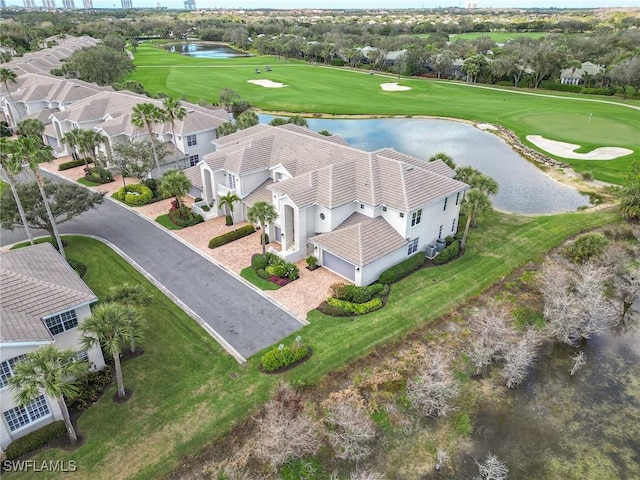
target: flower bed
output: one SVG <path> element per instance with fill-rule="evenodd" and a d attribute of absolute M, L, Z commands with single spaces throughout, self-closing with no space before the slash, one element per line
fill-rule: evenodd
<path fill-rule="evenodd" d="M 116 194 L 117 198 L 122 201 L 131 206 L 140 206 L 148 204 L 153 199 L 153 193 L 147 186 L 140 184 L 132 184 L 125 187 L 121 187 Z"/>
<path fill-rule="evenodd" d="M 255 271 L 258 277 L 280 286 L 283 286 L 299 278 L 299 269 L 295 264 L 285 261 L 276 255 L 268 252 L 267 255 L 256 254 L 252 256 L 251 266 Z"/>
<path fill-rule="evenodd" d="M 178 208 L 177 201 L 173 200 L 171 208 L 168 214 L 169 218 L 174 225 L 184 228 L 188 227 L 204 222 L 204 218 L 200 215 L 195 213 L 190 209 L 184 205 L 179 207 Z"/>

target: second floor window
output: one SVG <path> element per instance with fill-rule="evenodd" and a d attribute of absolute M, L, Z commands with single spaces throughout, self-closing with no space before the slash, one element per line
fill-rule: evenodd
<path fill-rule="evenodd" d="M 189 147 L 198 145 L 197 144 L 197 142 L 196 135 L 189 135 L 186 137 L 187 143 L 187 144 Z"/>
<path fill-rule="evenodd" d="M 228 174 L 227 177 L 228 188 L 235 190 L 236 188 L 236 180 L 234 175 L 232 174 Z"/>
<path fill-rule="evenodd" d="M 412 218 L 411 225 L 414 226 L 420 224 L 421 220 L 422 209 L 420 209 L 418 210 L 412 214 Z"/>
<path fill-rule="evenodd" d="M 78 323 L 76 315 L 75 310 L 70 310 L 48 318 L 42 319 L 52 335 L 57 335 L 64 332 L 76 327 Z"/>
<path fill-rule="evenodd" d="M 189 162 L 190 166 L 194 166 L 198 163 L 199 159 L 199 155 L 195 154 L 197 155 L 193 155 L 189 156 Z"/>
<path fill-rule="evenodd" d="M 444 201 L 444 206 L 443 211 L 446 211 L 447 207 L 448 198 L 445 198 Z"/>
<path fill-rule="evenodd" d="M 15 365 L 16 365 L 27 356 L 23 354 L 2 362 L 0 365 L 0 389 L 8 385 L 8 381 L 13 375 Z"/>

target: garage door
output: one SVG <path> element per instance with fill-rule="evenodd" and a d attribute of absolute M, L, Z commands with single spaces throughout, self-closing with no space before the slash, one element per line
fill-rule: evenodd
<path fill-rule="evenodd" d="M 323 266 L 348 279 L 355 282 L 355 265 L 352 264 L 328 252 L 324 251 L 323 254 Z"/>

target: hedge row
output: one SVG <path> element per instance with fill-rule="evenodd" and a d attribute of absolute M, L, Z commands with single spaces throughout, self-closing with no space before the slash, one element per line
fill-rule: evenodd
<path fill-rule="evenodd" d="M 326 300 L 327 305 L 336 308 L 342 315 L 363 315 L 377 310 L 383 307 L 383 303 L 380 297 L 376 297 L 365 303 L 354 303 L 330 297 Z"/>
<path fill-rule="evenodd" d="M 392 267 L 381 274 L 378 280 L 378 283 L 387 284 L 391 284 L 401 279 L 420 268 L 424 265 L 426 258 L 423 252 L 418 252 L 418 253 L 404 261 Z"/>
<path fill-rule="evenodd" d="M 236 230 L 228 232 L 217 237 L 212 238 L 209 242 L 208 247 L 212 249 L 216 248 L 241 238 L 249 235 L 255 231 L 253 225 L 246 225 Z"/>
<path fill-rule="evenodd" d="M 125 202 L 127 205 L 134 206 L 140 206 L 148 204 L 153 198 L 153 194 L 150 188 L 141 184 L 132 184 L 125 187 L 121 187 L 116 194 L 118 199 Z"/>
<path fill-rule="evenodd" d="M 37 430 L 17 439 L 8 445 L 5 452 L 7 460 L 12 460 L 32 451 L 61 436 L 66 433 L 66 428 L 64 421 L 60 420 L 47 425 Z"/>
<path fill-rule="evenodd" d="M 308 347 L 295 345 L 291 348 L 284 346 L 281 351 L 277 346 L 263 355 L 261 360 L 262 370 L 269 372 L 274 372 L 288 367 L 305 358 L 308 354 Z"/>
<path fill-rule="evenodd" d="M 433 264 L 439 265 L 443 264 L 453 259 L 458 255 L 459 251 L 459 241 L 455 241 L 452 243 L 438 254 L 433 260 Z"/>
<path fill-rule="evenodd" d="M 579 85 L 566 84 L 558 83 L 550 81 L 542 81 L 539 86 L 540 88 L 549 90 L 569 92 L 578 93 L 582 90 L 583 86 Z"/>
<path fill-rule="evenodd" d="M 354 285 L 338 284 L 331 285 L 331 296 L 336 299 L 358 304 L 366 303 L 373 299 L 376 296 L 383 296 L 387 294 L 389 286 L 377 283 L 369 286 L 359 287 Z"/>
<path fill-rule="evenodd" d="M 83 159 L 78 159 L 80 160 L 76 160 L 62 163 L 58 166 L 58 171 L 62 171 L 73 168 L 83 165 L 85 165 L 85 160 Z M 92 159 L 87 159 L 87 163 L 91 164 L 92 163 Z"/>

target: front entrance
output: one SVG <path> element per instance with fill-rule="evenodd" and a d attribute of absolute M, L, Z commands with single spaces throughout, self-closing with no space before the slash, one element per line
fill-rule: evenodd
<path fill-rule="evenodd" d="M 282 233 L 281 227 L 277 226 L 274 226 L 274 241 L 280 243 L 281 243 Z"/>

